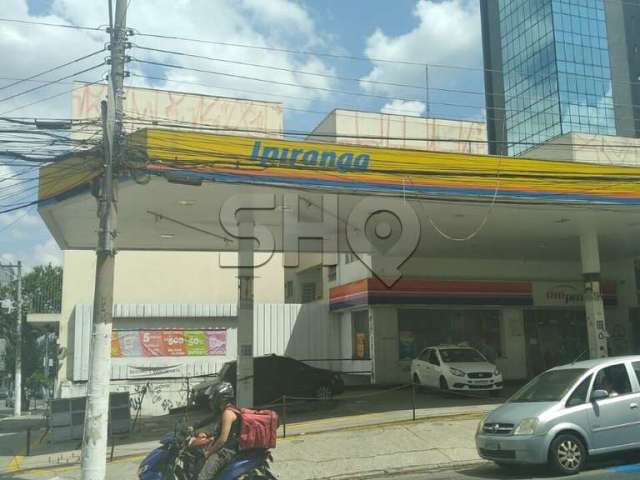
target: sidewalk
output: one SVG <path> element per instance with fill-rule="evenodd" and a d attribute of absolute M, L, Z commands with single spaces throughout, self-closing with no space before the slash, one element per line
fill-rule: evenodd
<path fill-rule="evenodd" d="M 286 438 L 280 437 L 274 453 L 275 460 L 273 468 L 280 480 L 309 480 L 342 475 L 353 479 L 356 473 L 392 471 L 415 468 L 433 468 L 480 461 L 475 452 L 474 435 L 478 419 L 494 406 L 471 406 L 416 410 L 417 421 L 412 421 L 412 410 L 402 410 L 294 423 L 287 425 Z M 65 451 L 38 454 L 38 447 L 33 447 L 34 455 L 27 457 L 19 455 L 10 457 L 0 456 L 0 475 L 10 474 L 14 478 L 29 478 L 78 464 L 81 454 L 75 441 L 75 448 Z M 149 441 L 149 431 L 145 429 L 144 440 L 127 439 L 127 444 L 117 445 L 114 450 L 114 464 L 129 463 L 138 464 L 143 456 L 158 446 L 159 435 Z M 66 474 L 50 473 L 51 477 L 76 478 L 77 467 L 63 469 Z M 134 467 L 130 478 L 135 478 Z M 125 480 L 120 475 L 117 480 Z"/>

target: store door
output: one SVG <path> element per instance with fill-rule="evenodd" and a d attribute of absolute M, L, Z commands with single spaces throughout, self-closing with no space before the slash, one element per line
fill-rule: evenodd
<path fill-rule="evenodd" d="M 549 368 L 571 362 L 580 356 L 584 359 L 588 358 L 588 344 L 585 311 L 577 309 L 539 309 L 539 310 L 525 310 L 525 329 L 527 364 L 528 377 L 533 377 Z"/>

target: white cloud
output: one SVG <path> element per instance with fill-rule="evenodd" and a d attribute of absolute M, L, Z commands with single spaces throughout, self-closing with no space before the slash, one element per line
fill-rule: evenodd
<path fill-rule="evenodd" d="M 242 0 L 241 2 L 244 7 L 249 10 L 262 20 L 269 22 L 279 22 L 287 26 L 283 29 L 277 29 L 283 33 L 287 33 L 292 30 L 300 32 L 307 35 L 310 43 L 315 43 L 317 32 L 316 33 L 313 20 L 307 11 L 298 4 L 288 0 Z"/>
<path fill-rule="evenodd" d="M 44 242 L 35 245 L 33 249 L 33 254 L 29 260 L 32 266 L 44 264 L 62 265 L 62 252 L 57 245 L 55 241 L 52 238 Z"/>
<path fill-rule="evenodd" d="M 481 30 L 478 0 L 445 0 L 441 2 L 418 0 L 413 13 L 418 21 L 417 26 L 409 32 L 395 36 L 391 36 L 378 29 L 367 39 L 365 55 L 372 60 L 373 68 L 361 80 L 406 84 L 423 88 L 425 84 L 425 68 L 421 65 L 405 65 L 396 63 L 378 62 L 374 59 L 392 59 L 432 65 L 429 69 L 429 83 L 435 94 L 437 88 L 452 88 L 465 86 L 467 90 L 471 81 L 482 85 L 482 74 L 480 70 L 473 72 L 468 70 L 437 67 L 433 65 L 460 65 L 476 67 L 482 67 Z M 424 97 L 424 92 L 420 90 L 361 82 L 361 87 L 365 90 L 406 98 Z"/>
<path fill-rule="evenodd" d="M 399 114 L 411 116 L 422 116 L 426 109 L 425 103 L 417 101 L 404 101 L 395 99 L 391 102 L 389 102 L 382 107 L 380 111 L 383 113 L 394 114 Z"/>
<path fill-rule="evenodd" d="M 326 75 L 335 73 L 323 60 L 276 51 L 271 48 L 296 49 L 323 44 L 327 39 L 308 10 L 298 0 L 132 0 L 128 14 L 128 26 L 139 32 L 182 36 L 206 40 L 261 46 L 267 50 L 134 36 L 129 40 L 138 45 L 184 52 L 234 61 L 274 66 L 285 70 L 270 70 L 247 65 L 202 60 L 133 48 L 129 53 L 132 57 L 203 69 L 278 81 L 282 84 L 272 84 L 217 75 L 131 63 L 127 68 L 134 73 L 166 78 L 177 81 L 163 82 L 132 77 L 126 84 L 214 95 L 263 99 L 272 101 L 289 96 L 302 98 L 298 100 L 283 98 L 289 105 L 304 109 L 316 99 L 328 97 L 326 92 L 302 88 L 302 84 L 325 88 L 334 85 L 330 78 L 300 74 L 287 70 L 304 70 Z M 15 78 L 24 78 L 102 48 L 108 40 L 106 33 L 0 22 L 0 57 L 3 61 L 0 86 L 9 84 Z M 0 234 L 0 258 L 22 259 L 30 264 L 52 261 L 60 263 L 60 252 L 35 212 L 17 221 L 22 210 L 11 214 L 0 215 L 0 229 L 16 220 L 15 224 Z M 85 0 L 53 0 L 48 15 L 31 18 L 28 13 L 27 0 L 2 0 L 3 17 L 96 27 L 106 25 L 108 16 L 106 2 L 98 3 Z M 71 83 L 55 85 L 0 103 L 0 115 L 9 111 L 11 116 L 68 117 L 71 113 Z M 50 80 L 75 72 L 102 61 L 108 55 L 105 51 L 90 59 L 42 77 Z M 17 180 L 7 179 L 17 171 L 5 166 L 0 166 L 0 192 L 10 187 L 20 192 L 21 187 Z M 105 65 L 92 72 L 79 76 L 78 80 L 95 81 L 107 73 L 109 67 Z M 0 92 L 0 99 L 38 85 L 31 81 Z M 14 109 L 59 93 L 64 95 L 24 108 Z M 239 90 L 250 90 L 263 93 L 246 94 Z M 202 85 L 179 84 L 184 80 Z M 29 195 L 35 200 L 35 189 Z"/>

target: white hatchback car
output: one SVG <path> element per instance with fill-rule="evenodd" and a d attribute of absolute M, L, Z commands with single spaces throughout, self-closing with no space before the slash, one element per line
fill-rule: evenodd
<path fill-rule="evenodd" d="M 456 391 L 488 391 L 492 394 L 498 394 L 503 386 L 503 380 L 501 372 L 482 355 L 478 350 L 469 347 L 455 346 L 437 346 L 425 348 L 411 364 L 411 378 L 415 384 L 439 389 L 445 391 L 449 390 Z"/>

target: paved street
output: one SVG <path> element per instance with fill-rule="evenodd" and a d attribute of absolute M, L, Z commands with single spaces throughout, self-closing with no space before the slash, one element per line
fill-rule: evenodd
<path fill-rule="evenodd" d="M 529 472 L 507 473 L 500 469 L 491 465 L 484 465 L 459 471 L 447 471 L 423 473 L 407 475 L 394 475 L 385 478 L 396 480 L 511 480 L 523 480 L 532 479 L 555 480 L 565 479 L 568 477 L 556 477 L 543 470 Z M 612 469 L 595 469 L 584 472 L 571 478 L 575 480 L 628 480 L 640 478 L 640 467 L 637 467 L 634 471 L 630 472 L 616 471 Z"/>
<path fill-rule="evenodd" d="M 506 471 L 490 464 L 483 463 L 476 466 L 447 470 L 432 471 L 420 473 L 382 476 L 377 478 L 393 480 L 525 480 L 531 479 L 552 480 L 563 478 L 552 475 L 543 468 L 525 468 Z M 600 461 L 581 474 L 570 478 L 577 480 L 631 480 L 640 479 L 640 463 L 629 463 L 629 459 L 617 457 Z M 43 471 L 2 476 L 3 480 L 76 480 L 80 479 L 78 467 L 59 467 Z M 134 480 L 140 459 L 133 459 L 116 461 L 108 466 L 107 480 Z M 640 461 L 640 454 L 634 454 L 632 461 Z M 279 473 L 279 479 L 284 480 L 290 475 Z"/>

